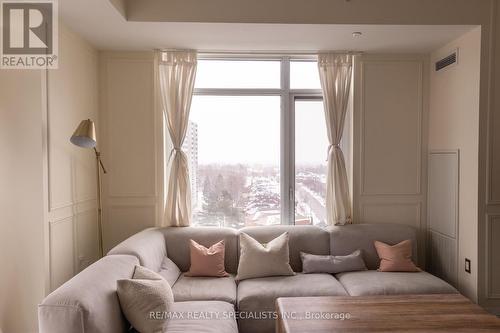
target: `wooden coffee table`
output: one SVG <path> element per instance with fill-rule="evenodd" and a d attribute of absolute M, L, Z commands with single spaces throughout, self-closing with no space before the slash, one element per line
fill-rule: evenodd
<path fill-rule="evenodd" d="M 363 296 L 359 297 L 340 296 L 336 297 L 301 297 L 277 298 L 276 305 L 278 314 L 277 327 L 277 333 L 356 332 L 480 332 L 500 332 L 500 319 L 486 311 L 463 296 L 458 294 L 436 294 L 432 295 Z"/>

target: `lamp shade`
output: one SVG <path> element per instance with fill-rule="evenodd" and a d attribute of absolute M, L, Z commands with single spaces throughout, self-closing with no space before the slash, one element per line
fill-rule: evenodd
<path fill-rule="evenodd" d="M 92 148 L 96 146 L 96 135 L 95 126 L 93 121 L 89 119 L 82 121 L 77 128 L 73 134 L 70 139 L 71 143 L 80 147 L 87 148 Z"/>

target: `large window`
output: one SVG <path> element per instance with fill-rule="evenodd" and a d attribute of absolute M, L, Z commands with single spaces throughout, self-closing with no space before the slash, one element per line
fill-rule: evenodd
<path fill-rule="evenodd" d="M 309 224 L 324 225 L 326 221 L 325 205 L 328 144 L 321 91 L 316 60 L 312 58 L 296 59 L 292 57 L 262 58 L 212 58 L 200 56 L 194 93 L 191 109 L 189 126 L 183 148 L 189 159 L 193 212 L 192 225 L 240 227 L 256 225 L 289 224 Z M 344 147 L 347 161 L 349 157 L 348 147 Z M 347 120 L 346 127 L 351 123 Z"/>

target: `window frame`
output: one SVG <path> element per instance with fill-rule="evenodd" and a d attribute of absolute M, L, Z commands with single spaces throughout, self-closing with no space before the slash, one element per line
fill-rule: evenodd
<path fill-rule="evenodd" d="M 290 61 L 317 61 L 317 55 L 304 55 L 300 56 L 290 55 L 255 55 L 248 54 L 222 55 L 206 54 L 200 53 L 197 60 L 245 61 L 280 61 L 281 71 L 280 88 L 194 88 L 193 96 L 279 96 L 281 101 L 280 116 L 280 168 L 281 224 L 290 225 L 295 225 L 295 101 L 299 99 L 306 100 L 323 100 L 322 89 L 290 89 Z"/>

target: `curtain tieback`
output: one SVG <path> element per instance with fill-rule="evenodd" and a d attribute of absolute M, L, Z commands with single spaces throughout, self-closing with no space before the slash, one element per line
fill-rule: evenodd
<path fill-rule="evenodd" d="M 330 144 L 327 149 L 327 156 L 326 161 L 328 161 L 329 157 L 329 155 L 332 149 L 340 149 L 340 144 Z"/>
<path fill-rule="evenodd" d="M 181 148 L 177 147 L 173 147 L 171 150 L 169 157 L 169 162 L 170 160 L 171 159 L 174 152 L 178 153 L 179 151 L 179 154 L 182 150 Z"/>

